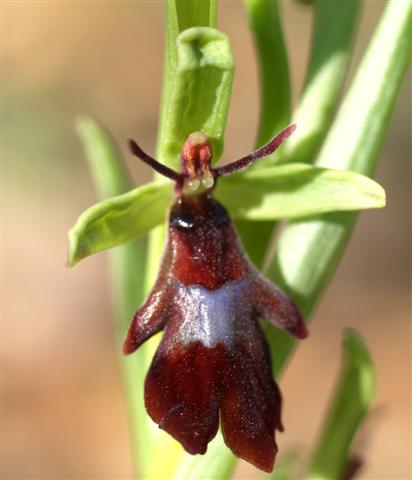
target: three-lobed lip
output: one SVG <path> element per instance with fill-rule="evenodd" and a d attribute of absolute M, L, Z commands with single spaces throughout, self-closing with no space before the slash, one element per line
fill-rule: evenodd
<path fill-rule="evenodd" d="M 125 353 L 132 353 L 146 339 L 163 329 L 164 334 L 146 378 L 145 385 L 145 403 L 148 413 L 155 422 L 180 442 L 190 454 L 205 453 L 208 444 L 217 433 L 220 418 L 221 429 L 225 442 L 235 455 L 246 460 L 265 471 L 272 471 L 277 449 L 274 434 L 275 430 L 282 431 L 281 414 L 281 394 L 272 374 L 271 361 L 267 342 L 257 320 L 261 315 L 272 323 L 287 330 L 298 338 L 305 338 L 307 331 L 297 309 L 286 295 L 261 276 L 255 269 L 251 268 L 244 278 L 226 283 L 213 291 L 198 285 L 187 286 L 176 280 L 168 269 L 164 277 L 160 276 L 149 299 L 135 315 L 124 346 Z"/>

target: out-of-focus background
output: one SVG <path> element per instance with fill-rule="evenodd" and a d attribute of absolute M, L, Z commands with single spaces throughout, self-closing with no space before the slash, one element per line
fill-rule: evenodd
<path fill-rule="evenodd" d="M 137 185 L 150 179 L 151 172 L 126 152 L 126 138 L 135 137 L 148 152 L 154 152 L 162 74 L 163 44 L 163 4 L 155 1 L 69 2 L 4 1 L 2 8 L 3 118 L 4 122 L 2 154 L 4 180 L 2 349 L 4 401 L 3 420 L 3 479 L 130 479 L 132 470 L 126 414 L 116 362 L 105 254 L 89 258 L 72 270 L 66 269 L 67 231 L 82 211 L 96 200 L 81 145 L 72 126 L 77 113 L 91 113 L 107 125 L 121 146 Z M 311 449 L 332 388 L 340 360 L 341 329 L 352 325 L 366 337 L 379 374 L 376 408 L 356 442 L 356 449 L 366 460 L 360 479 L 411 479 L 411 401 L 410 246 L 411 78 L 405 83 L 384 146 L 376 179 L 387 189 L 388 208 L 362 214 L 342 263 L 314 319 L 310 339 L 302 343 L 281 383 L 285 401 L 285 433 L 278 436 L 281 451 L 297 450 L 303 455 Z M 234 159 L 252 148 L 258 116 L 257 74 L 251 40 L 241 2 L 220 2 L 218 27 L 230 36 L 237 68 L 226 140 L 225 159 Z M 310 9 L 296 2 L 285 1 L 283 10 L 290 53 L 295 100 L 302 85 L 311 31 Z M 384 1 L 366 0 L 355 52 L 354 70 L 384 6 Z M 259 472 L 241 461 L 236 472 L 237 478 L 259 478 Z"/>

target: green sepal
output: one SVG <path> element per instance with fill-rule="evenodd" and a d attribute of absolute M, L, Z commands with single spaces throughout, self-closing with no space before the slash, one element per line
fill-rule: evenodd
<path fill-rule="evenodd" d="M 171 182 L 154 181 L 121 195 L 104 200 L 94 205 L 81 214 L 73 228 L 69 232 L 70 248 L 68 258 L 68 265 L 73 266 L 86 257 L 124 243 L 146 233 L 165 220 L 165 207 L 173 198 Z"/>
<path fill-rule="evenodd" d="M 382 187 L 374 181 L 366 177 L 353 172 L 334 170 L 310 166 L 306 164 L 291 164 L 255 170 L 242 175 L 234 175 L 220 180 L 216 192 L 216 197 L 229 211 L 233 218 L 261 221 L 266 220 L 280 220 L 302 218 L 334 211 L 347 211 L 385 207 L 385 193 Z"/>
<path fill-rule="evenodd" d="M 352 172 L 333 170 L 301 164 L 292 164 L 266 168 L 220 179 L 216 192 L 216 197 L 229 211 L 233 218 L 253 220 L 276 220 L 300 218 L 333 211 L 366 209 L 383 207 L 385 203 L 385 192 L 377 183 L 366 177 Z M 173 199 L 171 182 L 154 181 L 122 195 L 105 200 L 91 207 L 83 213 L 69 233 L 70 244 L 69 265 L 73 266 L 80 260 L 90 255 L 124 243 L 146 233 L 164 221 L 166 207 Z"/>

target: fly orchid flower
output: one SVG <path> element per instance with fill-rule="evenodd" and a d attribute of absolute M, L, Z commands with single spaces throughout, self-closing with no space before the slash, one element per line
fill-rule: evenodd
<path fill-rule="evenodd" d="M 261 275 L 248 258 L 226 209 L 213 198 L 212 194 L 219 177 L 244 169 L 257 160 L 272 153 L 296 128 L 292 125 L 284 130 L 265 146 L 226 166 L 215 168 L 211 166 L 212 148 L 205 134 L 198 132 L 190 134 L 182 149 L 182 173 L 177 172 L 161 164 L 142 151 L 135 142 L 130 141 L 132 152 L 161 174 L 175 181 L 176 200 L 170 209 L 167 242 L 157 280 L 147 300 L 134 316 L 124 344 L 124 354 L 131 354 L 146 340 L 162 329 L 164 333 L 145 380 L 145 405 L 150 416 L 159 426 L 178 440 L 190 454 L 205 454 L 208 443 L 215 437 L 220 422 L 224 440 L 235 455 L 268 472 L 272 471 L 277 450 L 275 430 L 283 431 L 281 419 L 281 394 L 273 378 L 269 348 L 258 322 L 259 317 L 301 339 L 309 334 L 293 301 L 275 285 Z"/>

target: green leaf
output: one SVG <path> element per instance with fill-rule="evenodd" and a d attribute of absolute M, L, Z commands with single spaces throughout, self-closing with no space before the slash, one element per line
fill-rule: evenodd
<path fill-rule="evenodd" d="M 273 220 L 301 218 L 332 211 L 353 210 L 372 208 L 379 208 L 385 206 L 385 192 L 375 181 L 361 175 L 351 172 L 325 169 L 304 164 L 292 164 L 288 165 L 271 167 L 248 172 L 242 175 L 235 175 L 220 179 L 215 196 L 229 211 L 233 217 L 252 220 Z"/>
<path fill-rule="evenodd" d="M 226 123 L 233 78 L 234 67 L 230 49 L 229 41 L 226 35 L 214 29 L 205 27 L 193 27 L 181 33 L 177 38 L 176 48 L 177 54 L 175 74 L 169 93 L 166 110 L 167 114 L 163 120 L 158 147 L 158 158 L 164 163 L 174 168 L 179 168 L 181 149 L 188 135 L 194 131 L 201 131 L 207 134 L 212 144 L 215 161 L 221 155 L 223 148 L 223 135 Z"/>
<path fill-rule="evenodd" d="M 166 205 L 173 199 L 171 182 L 156 181 L 137 188 L 126 193 L 103 201 L 92 206 L 81 215 L 74 226 L 69 232 L 70 246 L 68 263 L 72 267 L 82 259 L 93 254 L 124 243 L 146 233 L 160 223 L 164 221 Z"/>
<path fill-rule="evenodd" d="M 140 351 L 130 359 L 126 359 L 121 353 L 121 344 L 134 313 L 143 299 L 145 251 L 144 246 L 141 241 L 134 240 L 114 249 L 110 253 L 109 258 L 112 299 L 115 314 L 117 338 L 117 351 L 128 404 L 130 429 L 134 448 L 138 447 L 139 453 L 144 456 L 146 443 L 139 437 L 144 419 L 139 418 L 139 411 L 144 411 L 143 398 L 139 394 L 143 385 L 143 373 L 140 367 L 142 360 Z M 127 170 L 121 158 L 116 145 L 104 127 L 91 118 L 82 116 L 76 124 L 77 130 L 82 140 L 91 173 L 100 199 L 122 194 L 131 188 L 131 181 Z"/>
<path fill-rule="evenodd" d="M 412 2 L 405 1 L 389 0 L 380 23 L 356 75 L 352 85 L 316 162 L 318 165 L 331 168 L 348 169 L 367 175 L 372 175 L 375 169 L 377 156 L 382 144 L 397 97 L 400 88 L 411 59 L 412 49 Z"/>
<path fill-rule="evenodd" d="M 289 68 L 286 48 L 281 23 L 278 0 L 243 0 L 250 28 L 252 32 L 258 60 L 260 87 L 260 108 L 259 125 L 256 143 L 256 147 L 260 147 L 271 139 L 275 133 L 283 129 L 289 123 L 290 115 L 291 94 Z M 259 168 L 259 164 L 255 167 Z"/>
<path fill-rule="evenodd" d="M 313 162 L 330 126 L 339 98 L 347 72 L 354 38 L 361 8 L 362 0 L 352 0 L 350 1 L 319 1 L 315 3 L 314 12 L 315 16 L 309 64 L 305 80 L 305 85 L 296 110 L 293 116 L 298 129 L 286 144 L 282 156 L 276 157 L 275 161 L 298 162 Z"/>
<path fill-rule="evenodd" d="M 412 45 L 410 41 L 412 34 L 412 3 L 390 0 L 387 5 L 358 71 L 319 156 L 318 165 L 345 168 L 369 175 L 374 171 L 378 155 L 396 98 L 410 60 Z M 304 317 L 309 319 L 335 269 L 347 243 L 357 215 L 350 213 L 333 213 L 309 221 L 293 222 L 284 229 L 280 237 L 277 251 L 269 268 L 268 275 L 296 300 Z M 282 369 L 295 344 L 290 338 L 273 330 L 266 330 L 273 354 L 276 358 L 275 367 L 276 372 Z"/>
<path fill-rule="evenodd" d="M 375 374 L 371 358 L 366 346 L 361 336 L 353 330 L 347 329 L 345 333 L 343 343 L 343 358 L 342 365 L 335 391 L 317 442 L 312 455 L 308 472 L 309 480 L 340 480 L 349 457 L 351 444 L 355 435 L 371 406 L 375 391 Z"/>

